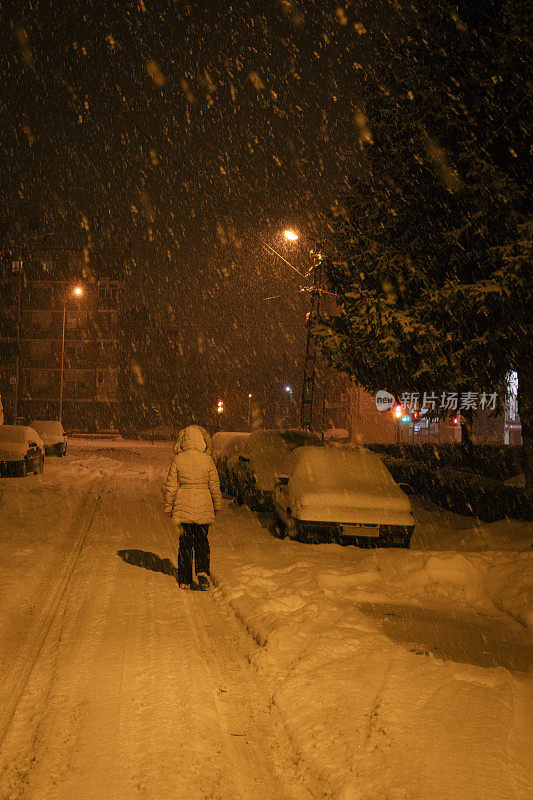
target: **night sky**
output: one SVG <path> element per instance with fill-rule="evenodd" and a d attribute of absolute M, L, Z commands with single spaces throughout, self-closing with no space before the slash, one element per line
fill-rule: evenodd
<path fill-rule="evenodd" d="M 55 245 L 111 248 L 127 263 L 125 303 L 142 303 L 176 319 L 189 346 L 202 337 L 202 351 L 190 368 L 206 391 L 251 392 L 266 396 L 300 380 L 307 294 L 298 291 L 304 281 L 261 246 L 261 237 L 305 273 L 310 265 L 310 237 L 322 231 L 329 206 L 342 192 L 348 175 L 358 167 L 360 150 L 356 120 L 366 81 L 374 81 L 379 70 L 373 49 L 391 25 L 383 4 L 310 0 L 300 3 L 275 0 L 172 2 L 132 2 L 4 3 L 1 64 L 2 92 L 1 150 L 4 169 L 0 197 L 2 249 L 17 252 L 27 246 L 28 237 L 53 236 Z M 285 227 L 296 227 L 302 236 L 298 245 L 286 246 L 280 235 Z"/>

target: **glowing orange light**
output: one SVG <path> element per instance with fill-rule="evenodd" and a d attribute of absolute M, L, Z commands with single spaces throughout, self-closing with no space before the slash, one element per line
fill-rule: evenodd
<path fill-rule="evenodd" d="M 77 296 L 81 296 L 83 294 L 83 290 L 81 286 L 76 286 L 73 291 L 73 294 Z"/>
<path fill-rule="evenodd" d="M 297 233 L 291 230 L 285 230 L 284 233 L 285 238 L 290 241 L 295 241 L 299 239 L 299 237 Z"/>

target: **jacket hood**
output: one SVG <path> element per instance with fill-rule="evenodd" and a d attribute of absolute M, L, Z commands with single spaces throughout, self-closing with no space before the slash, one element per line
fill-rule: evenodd
<path fill-rule="evenodd" d="M 208 443 L 210 443 L 210 438 L 208 433 L 199 426 L 192 425 L 185 428 L 179 433 L 177 441 L 174 448 L 174 452 L 177 453 L 193 449 L 201 452 L 208 451 Z"/>

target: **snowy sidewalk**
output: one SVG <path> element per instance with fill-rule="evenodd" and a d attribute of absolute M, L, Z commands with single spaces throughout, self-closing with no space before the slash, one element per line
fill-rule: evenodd
<path fill-rule="evenodd" d="M 308 545 L 272 538 L 267 519 L 230 504 L 212 531 L 214 574 L 219 591 L 261 646 L 254 663 L 276 686 L 274 698 L 287 722 L 288 730 L 307 767 L 327 781 L 331 798 L 348 799 L 474 800 L 524 800 L 532 795 L 533 781 L 530 758 L 532 682 L 523 672 L 532 662 L 531 636 L 512 616 L 524 621 L 528 613 L 527 588 L 531 586 L 533 563 L 531 552 L 456 553 L 432 551 L 368 550 L 332 545 Z"/>

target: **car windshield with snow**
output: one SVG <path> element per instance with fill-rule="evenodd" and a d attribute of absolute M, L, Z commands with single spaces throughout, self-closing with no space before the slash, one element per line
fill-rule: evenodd
<path fill-rule="evenodd" d="M 61 457 L 66 454 L 67 444 L 67 437 L 61 422 L 57 420 L 32 420 L 32 426 L 37 432 L 44 443 L 46 454 L 57 455 Z"/>
<path fill-rule="evenodd" d="M 314 433 L 302 430 L 259 430 L 252 433 L 247 440 L 235 469 L 236 496 L 239 502 L 246 502 L 252 508 L 256 510 L 263 510 L 270 509 L 272 494 L 277 476 L 280 472 L 287 458 L 294 449 L 306 445 L 321 445 L 320 436 Z"/>
<path fill-rule="evenodd" d="M 219 476 L 221 488 L 224 495 L 233 494 L 233 484 L 232 475 L 239 456 L 243 449 L 246 441 L 251 434 L 248 432 L 237 432 L 219 431 L 212 436 L 213 457 Z"/>
<path fill-rule="evenodd" d="M 295 450 L 285 462 L 282 473 L 278 475 L 273 495 L 275 522 L 279 530 L 286 533 L 289 537 L 302 540 L 337 541 L 367 545 L 392 545 L 408 547 L 414 528 L 414 522 L 409 500 L 391 476 L 379 456 L 363 448 L 335 448 L 307 446 Z"/>

